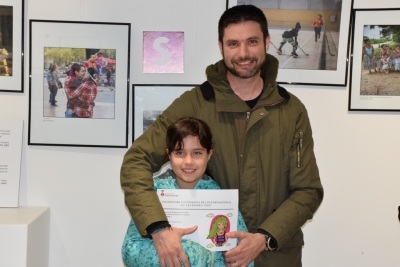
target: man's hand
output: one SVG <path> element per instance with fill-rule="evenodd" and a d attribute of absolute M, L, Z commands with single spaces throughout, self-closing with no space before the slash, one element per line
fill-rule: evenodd
<path fill-rule="evenodd" d="M 251 261 L 253 261 L 266 247 L 266 243 L 265 236 L 259 233 L 254 234 L 245 232 L 230 232 L 225 234 L 227 238 L 238 238 L 239 242 L 238 246 L 226 252 L 224 256 L 225 258 L 226 266 L 233 267 L 244 267 L 249 265 Z"/>
<path fill-rule="evenodd" d="M 154 243 L 154 245 L 158 255 L 161 267 L 165 267 L 167 263 L 168 267 L 181 267 L 180 260 L 184 265 L 186 267 L 190 267 L 189 262 L 182 248 L 181 244 L 181 240 L 184 235 L 191 234 L 197 230 L 197 226 L 194 226 L 190 228 L 182 228 L 168 227 L 152 236 Z"/>

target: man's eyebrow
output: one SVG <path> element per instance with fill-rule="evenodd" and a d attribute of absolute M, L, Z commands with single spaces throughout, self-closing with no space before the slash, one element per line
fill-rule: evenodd
<path fill-rule="evenodd" d="M 246 40 L 258 39 L 262 39 L 260 37 L 256 36 L 252 36 L 250 38 L 249 36 Z M 236 39 L 227 39 L 226 42 L 237 42 L 240 40 Z"/>

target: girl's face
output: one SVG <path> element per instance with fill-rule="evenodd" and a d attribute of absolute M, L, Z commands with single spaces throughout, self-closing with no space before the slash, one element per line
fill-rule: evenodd
<path fill-rule="evenodd" d="M 86 68 L 83 66 L 82 65 L 79 71 L 75 71 L 75 75 L 78 77 L 83 79 L 85 76 L 86 72 Z"/>
<path fill-rule="evenodd" d="M 366 45 L 370 45 L 370 41 L 368 40 L 366 43 Z"/>
<path fill-rule="evenodd" d="M 208 162 L 212 154 L 212 149 L 208 154 L 206 149 L 202 147 L 197 136 L 189 135 L 183 139 L 182 149 L 178 150 L 173 150 L 169 155 L 169 151 L 167 149 L 171 163 L 172 168 L 176 176 L 176 181 L 179 188 L 184 189 L 193 189 L 196 185 L 198 181 L 202 177 L 205 172 Z"/>
<path fill-rule="evenodd" d="M 223 222 L 219 222 L 217 225 L 218 229 L 222 230 L 225 229 L 225 226 Z"/>

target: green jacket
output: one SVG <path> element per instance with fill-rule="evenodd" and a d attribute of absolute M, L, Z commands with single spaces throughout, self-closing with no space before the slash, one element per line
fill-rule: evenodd
<path fill-rule="evenodd" d="M 125 155 L 121 170 L 121 182 L 125 195 L 125 202 L 139 231 L 143 232 L 147 226 L 154 222 L 168 220 L 153 189 L 152 173 L 157 171 L 168 159 L 165 153 L 165 142 L 166 128 L 180 118 L 186 116 L 196 117 L 207 122 L 213 132 L 214 151 L 207 168 L 208 173 L 224 189 L 239 189 L 239 206 L 249 231 L 255 233 L 259 227 L 268 232 L 276 239 L 279 248 L 303 246 L 303 237 L 300 227 L 311 218 L 323 199 L 323 191 L 313 150 L 313 142 L 311 129 L 306 109 L 296 97 L 277 85 L 276 80 L 278 65 L 277 59 L 267 53 L 266 62 L 261 71 L 264 82 L 264 90 L 256 106 L 252 109 L 233 92 L 226 77 L 226 69 L 222 61 L 207 67 L 206 72 L 208 82 L 185 93 L 171 104 L 148 129 L 145 133 L 136 140 Z"/>

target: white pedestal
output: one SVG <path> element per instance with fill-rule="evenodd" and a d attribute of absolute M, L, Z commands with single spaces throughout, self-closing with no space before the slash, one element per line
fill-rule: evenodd
<path fill-rule="evenodd" d="M 48 267 L 49 257 L 49 226 L 50 216 L 49 207 L 20 207 L 18 208 L 0 208 L 0 266 L 19 267 Z"/>

